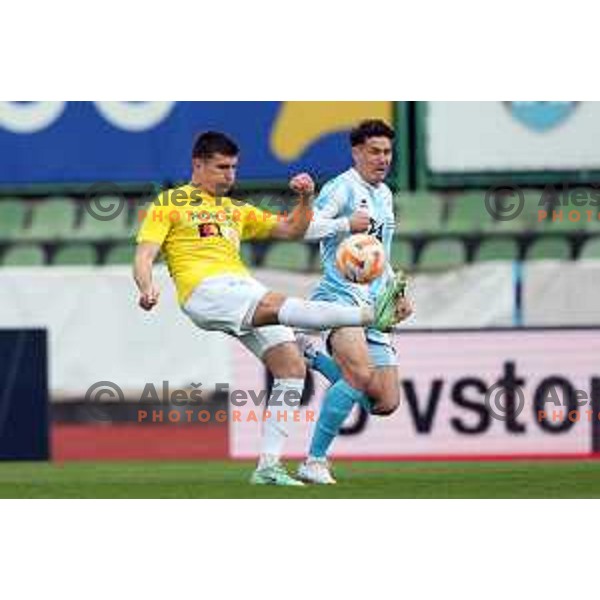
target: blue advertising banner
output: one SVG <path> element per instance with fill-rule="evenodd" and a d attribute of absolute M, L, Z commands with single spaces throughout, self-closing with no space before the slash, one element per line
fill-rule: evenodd
<path fill-rule="evenodd" d="M 243 180 L 281 181 L 299 170 L 307 170 L 320 179 L 331 176 L 347 168 L 351 161 L 346 133 L 359 119 L 380 118 L 392 122 L 392 102 L 39 102 L 5 102 L 0 102 L 0 184 L 59 183 L 85 183 L 104 180 L 120 182 L 156 182 L 185 180 L 189 175 L 191 150 L 195 134 L 212 128 L 228 133 L 238 142 L 242 150 L 239 178 Z"/>

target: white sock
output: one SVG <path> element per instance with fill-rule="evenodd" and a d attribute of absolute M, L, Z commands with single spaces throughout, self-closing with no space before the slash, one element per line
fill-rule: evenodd
<path fill-rule="evenodd" d="M 286 441 L 288 437 L 288 427 L 293 421 L 294 412 L 299 409 L 301 396 L 303 391 L 304 383 L 303 379 L 274 379 L 272 392 L 265 410 L 271 414 L 263 421 L 261 445 L 261 452 L 259 462 L 259 467 L 269 466 L 279 461 Z"/>
<path fill-rule="evenodd" d="M 345 306 L 329 302 L 319 301 L 311 301 L 295 298 L 289 298 L 284 301 L 279 311 L 278 318 L 281 324 L 295 327 L 319 330 L 341 327 L 358 327 L 372 324 L 373 318 L 373 310 L 369 307 L 357 307 Z"/>

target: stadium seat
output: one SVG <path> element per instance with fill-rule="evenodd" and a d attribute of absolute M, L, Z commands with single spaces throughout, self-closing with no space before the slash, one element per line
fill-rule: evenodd
<path fill-rule="evenodd" d="M 548 214 L 547 218 L 539 223 L 540 229 L 551 231 L 564 231 L 568 232 L 581 231 L 593 228 L 598 221 L 598 206 L 592 206 L 597 200 L 598 191 L 587 188 L 581 188 L 568 190 L 568 199 L 564 197 L 564 190 L 559 190 L 549 198 L 555 201 L 555 206 L 549 205 L 540 206 L 540 210 L 545 210 Z M 576 202 L 583 206 L 576 206 Z"/>
<path fill-rule="evenodd" d="M 32 223 L 30 228 L 22 231 L 25 238 L 37 240 L 51 240 L 68 239 L 73 236 L 76 216 L 76 207 L 74 201 L 69 198 L 54 198 L 52 199 L 40 201 L 33 209 Z"/>
<path fill-rule="evenodd" d="M 6 200 L 0 200 L 0 240 L 10 240 L 20 237 L 25 223 L 26 207 L 24 201 L 17 199 L 8 199 Z"/>
<path fill-rule="evenodd" d="M 128 208 L 126 205 L 121 212 L 113 219 L 106 221 L 100 220 L 96 218 L 84 206 L 82 221 L 80 227 L 73 232 L 74 239 L 88 240 L 92 241 L 105 240 L 126 240 L 130 238 L 135 229 L 128 225 Z M 110 203 L 119 202 L 119 198 L 107 197 L 103 199 L 105 206 L 110 206 Z M 137 223 L 135 228 L 137 229 Z"/>
<path fill-rule="evenodd" d="M 391 262 L 394 268 L 411 268 L 413 263 L 413 252 L 411 243 L 404 240 L 397 240 L 397 239 L 392 242 L 391 253 Z"/>
<path fill-rule="evenodd" d="M 485 203 L 485 191 L 470 194 L 454 199 L 450 205 L 450 213 L 447 228 L 448 232 L 459 234 L 490 230 L 494 228 L 496 224 Z"/>
<path fill-rule="evenodd" d="M 586 219 L 588 219 L 587 228 L 593 232 L 600 231 L 600 214 L 597 207 L 590 207 L 585 210 L 592 210 L 591 219 L 586 213 Z"/>
<path fill-rule="evenodd" d="M 444 205 L 442 200 L 436 196 L 427 194 L 411 194 L 403 193 L 396 196 L 397 212 L 396 218 L 399 230 L 405 233 L 438 232 L 441 230 L 442 226 L 443 209 Z"/>
<path fill-rule="evenodd" d="M 286 269 L 292 271 L 307 271 L 310 266 L 310 257 L 311 253 L 308 245 L 301 242 L 279 242 L 271 245 L 268 250 L 263 266 L 266 268 L 279 269 Z"/>
<path fill-rule="evenodd" d="M 426 244 L 425 248 L 422 250 L 418 266 L 423 269 L 441 269 L 457 267 L 463 264 L 466 259 L 466 254 L 464 245 L 459 240 L 433 240 Z"/>
<path fill-rule="evenodd" d="M 58 250 L 55 254 L 52 261 L 52 265 L 95 265 L 97 261 L 97 255 L 96 250 L 92 244 L 81 244 L 73 243 L 75 244 L 70 244 Z"/>
<path fill-rule="evenodd" d="M 45 255 L 42 247 L 36 245 L 27 245 L 20 245 L 9 248 L 5 253 L 2 261 L 4 266 L 37 266 L 45 264 Z"/>
<path fill-rule="evenodd" d="M 541 207 L 540 210 L 546 210 L 548 216 L 543 220 L 538 219 L 537 228 L 542 231 L 568 232 L 583 231 L 589 228 L 593 227 L 590 217 L 587 213 L 589 209 L 585 207 L 580 207 L 566 206 L 564 207 L 558 206 L 553 209 Z"/>
<path fill-rule="evenodd" d="M 571 244 L 567 238 L 547 237 L 543 237 L 533 242 L 527 250 L 526 256 L 527 260 L 554 259 L 562 259 L 567 260 L 571 258 Z"/>
<path fill-rule="evenodd" d="M 498 216 L 493 219 L 497 228 L 502 231 L 518 232 L 535 230 L 539 227 L 538 222 L 538 211 L 545 208 L 539 205 L 541 197 L 541 191 L 523 191 L 523 207 L 519 212 L 519 198 L 516 194 L 503 200 L 505 210 L 499 210 L 497 214 Z M 515 216 L 511 216 L 514 212 L 518 212 Z"/>
<path fill-rule="evenodd" d="M 499 222 L 500 227 L 522 230 L 552 231 L 556 232 L 563 231 L 567 232 L 585 230 L 591 225 L 587 210 L 593 210 L 597 212 L 597 207 L 584 206 L 578 207 L 572 204 L 566 205 L 557 204 L 553 205 L 550 201 L 561 202 L 561 196 L 549 196 L 541 190 L 524 192 L 525 205 L 522 212 L 516 220 L 505 223 Z M 578 213 L 580 218 L 575 218 L 574 213 Z"/>
<path fill-rule="evenodd" d="M 487 238 L 482 241 L 477 251 L 476 260 L 479 261 L 502 260 L 519 260 L 519 243 L 514 239 Z"/>
<path fill-rule="evenodd" d="M 114 246 L 109 250 L 104 260 L 104 264 L 109 265 L 132 264 L 135 252 L 135 245 L 132 243 L 122 243 Z"/>
<path fill-rule="evenodd" d="M 584 246 L 580 255 L 579 259 L 600 259 L 600 238 L 594 238 L 587 241 Z"/>

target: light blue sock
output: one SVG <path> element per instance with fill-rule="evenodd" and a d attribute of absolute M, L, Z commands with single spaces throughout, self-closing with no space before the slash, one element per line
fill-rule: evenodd
<path fill-rule="evenodd" d="M 333 384 L 337 383 L 342 378 L 342 374 L 341 370 L 335 361 L 330 355 L 323 352 L 317 352 L 312 359 L 311 368 L 312 368 L 320 373 Z M 372 404 L 368 396 L 364 393 L 356 401 L 367 413 L 371 413 Z"/>
<path fill-rule="evenodd" d="M 364 398 L 369 402 L 363 392 L 352 387 L 344 380 L 340 379 L 330 387 L 325 396 L 317 424 L 314 431 L 309 452 L 309 456 L 320 458 L 325 457 L 333 441 L 338 434 L 343 423 L 350 413 L 354 404 Z"/>
<path fill-rule="evenodd" d="M 324 376 L 327 380 L 333 384 L 337 383 L 342 377 L 342 371 L 333 358 L 324 352 L 317 352 L 313 357 L 311 361 L 310 367 Z M 370 399 L 366 394 L 362 394 L 356 401 L 367 413 L 371 413 L 372 404 Z M 342 421 L 343 424 L 352 409 L 352 405 Z M 350 384 L 345 384 L 350 388 Z"/>
<path fill-rule="evenodd" d="M 317 352 L 312 359 L 312 368 L 319 372 L 333 384 L 335 384 L 338 380 L 342 378 L 342 372 L 332 357 L 323 352 Z"/>
<path fill-rule="evenodd" d="M 360 394 L 362 395 L 355 401 L 369 414 L 371 414 L 372 406 L 372 402 L 370 398 L 364 393 Z"/>

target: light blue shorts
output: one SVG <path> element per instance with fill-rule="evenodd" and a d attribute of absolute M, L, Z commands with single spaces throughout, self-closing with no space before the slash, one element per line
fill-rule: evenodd
<path fill-rule="evenodd" d="M 396 367 L 398 363 L 396 351 L 390 341 L 382 343 L 381 341 L 373 341 L 369 339 L 367 330 L 367 343 L 370 357 L 374 368 Z"/>
<path fill-rule="evenodd" d="M 369 353 L 373 368 L 396 367 L 398 362 L 396 350 L 394 349 L 390 335 L 371 328 L 365 328 L 365 334 Z M 317 289 L 311 296 L 311 300 L 316 300 L 330 302 L 348 306 L 357 306 L 361 304 L 360 302 L 348 294 L 336 294 L 324 291 L 323 289 Z M 323 338 L 330 353 L 329 338 L 331 330 L 323 331 Z"/>

